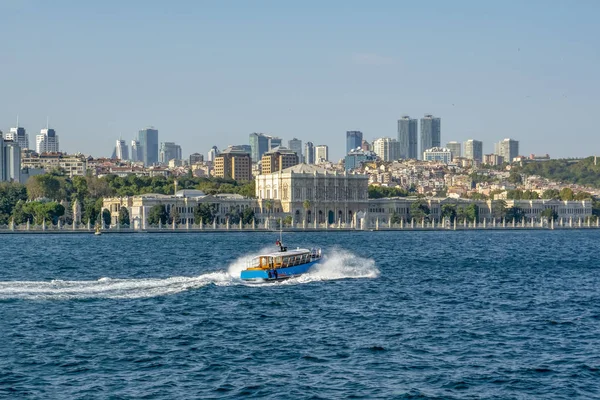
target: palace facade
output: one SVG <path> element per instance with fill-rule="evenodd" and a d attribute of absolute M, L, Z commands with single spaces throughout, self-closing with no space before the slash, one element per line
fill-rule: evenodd
<path fill-rule="evenodd" d="M 329 171 L 315 165 L 299 164 L 275 173 L 260 175 L 256 177 L 256 193 L 261 210 L 278 207 L 282 210 L 275 210 L 292 216 L 294 223 L 342 223 L 346 224 L 355 223 L 356 213 L 366 213 L 369 204 L 368 195 L 368 176 L 364 174 L 333 171 Z"/>

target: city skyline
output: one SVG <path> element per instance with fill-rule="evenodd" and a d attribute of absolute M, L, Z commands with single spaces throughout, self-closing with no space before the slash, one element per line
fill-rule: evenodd
<path fill-rule="evenodd" d="M 250 132 L 263 132 L 288 140 L 294 138 L 329 145 L 332 161 L 344 157 L 343 132 L 360 129 L 368 140 L 397 136 L 397 121 L 404 114 L 419 118 L 427 112 L 444 119 L 443 142 L 476 138 L 484 143 L 484 154 L 494 151 L 490 146 L 505 136 L 518 138 L 523 153 L 549 153 L 555 158 L 585 156 L 584 149 L 597 146 L 597 134 L 582 123 L 599 105 L 594 68 L 600 57 L 593 49 L 600 30 L 593 17 L 599 9 L 594 2 L 541 7 L 539 3 L 480 4 L 475 2 L 436 3 L 436 13 L 430 13 L 428 5 L 382 2 L 375 5 L 344 3 L 342 14 L 338 3 L 271 4 L 265 8 L 241 4 L 232 10 L 224 5 L 182 2 L 178 11 L 167 5 L 109 2 L 101 4 L 54 4 L 35 1 L 1 3 L 0 10 L 6 22 L 0 29 L 5 40 L 0 45 L 3 54 L 12 54 L 3 66 L 2 92 L 8 94 L 0 99 L 0 129 L 7 133 L 17 115 L 30 135 L 43 128 L 48 114 L 61 137 L 61 149 L 70 153 L 78 151 L 95 156 L 110 155 L 116 138 L 133 138 L 141 127 L 152 124 L 161 131 L 161 138 L 179 143 L 186 154 L 206 151 L 210 146 L 243 143 Z M 422 31 L 410 41 L 397 40 L 411 34 L 425 16 L 432 19 L 432 30 Z M 152 29 L 133 29 L 137 21 L 155 21 Z M 394 23 L 399 12 L 406 16 L 405 24 Z M 151 54 L 152 61 L 139 68 L 139 61 Z M 37 69 L 39 58 L 52 61 Z M 360 32 L 347 28 L 356 24 L 365 27 Z M 567 133 L 572 140 L 563 144 L 559 139 Z M 52 31 L 45 28 L 48 19 L 55 22 Z M 308 34 L 301 27 L 312 26 Z"/>

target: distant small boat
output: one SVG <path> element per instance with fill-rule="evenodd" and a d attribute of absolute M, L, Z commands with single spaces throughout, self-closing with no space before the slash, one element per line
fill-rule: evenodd
<path fill-rule="evenodd" d="M 102 233 L 100 227 L 101 226 L 96 226 L 95 232 L 94 235 L 101 235 Z"/>
<path fill-rule="evenodd" d="M 299 276 L 305 273 L 313 266 L 319 263 L 322 259 L 321 248 L 288 250 L 279 239 L 276 243 L 281 249 L 277 252 L 265 254 L 254 257 L 247 262 L 246 267 L 241 273 L 241 279 L 248 281 L 276 281 Z"/>

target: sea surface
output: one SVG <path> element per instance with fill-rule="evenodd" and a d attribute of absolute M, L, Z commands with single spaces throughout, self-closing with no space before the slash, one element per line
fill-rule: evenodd
<path fill-rule="evenodd" d="M 278 233 L 238 233 L 71 235 L 0 235 L 0 399 L 228 399 L 251 398 L 284 399 L 409 399 L 501 399 L 600 398 L 600 231 L 360 232 L 283 233 L 289 248 L 321 246 L 327 259 L 308 275 L 280 283 L 247 284 L 238 279 L 245 258 L 264 250 L 274 250 Z"/>

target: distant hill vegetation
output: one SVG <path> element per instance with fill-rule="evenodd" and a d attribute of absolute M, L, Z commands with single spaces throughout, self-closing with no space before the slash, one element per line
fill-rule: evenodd
<path fill-rule="evenodd" d="M 553 181 L 576 184 L 600 188 L 600 158 L 598 161 L 598 165 L 594 165 L 594 156 L 579 160 L 562 159 L 543 161 L 533 161 L 525 162 L 522 167 L 516 167 L 512 170 L 522 174 L 531 175 L 538 175 Z"/>

